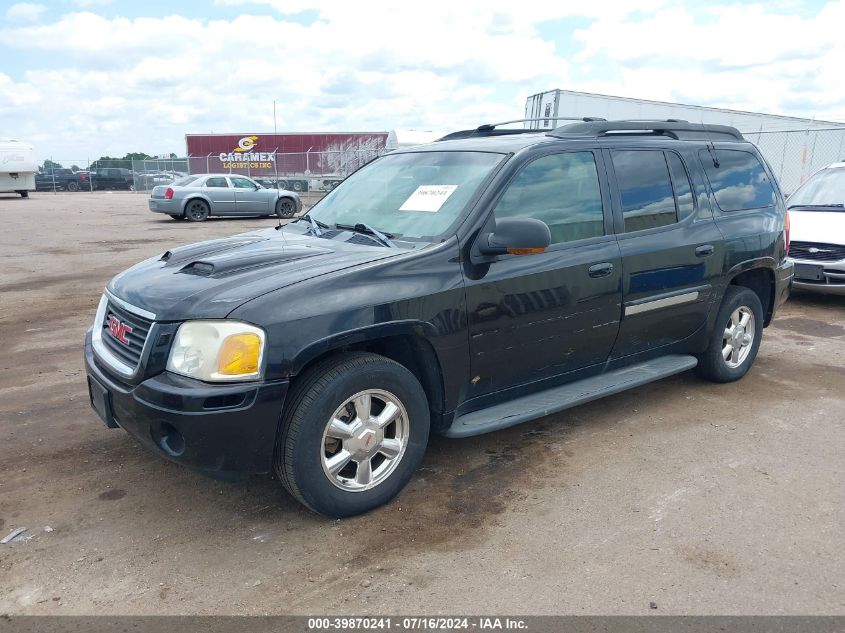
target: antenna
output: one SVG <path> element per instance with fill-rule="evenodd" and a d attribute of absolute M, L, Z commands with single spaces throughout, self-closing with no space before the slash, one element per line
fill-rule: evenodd
<path fill-rule="evenodd" d="M 701 125 L 705 132 L 707 136 L 709 143 L 706 147 L 710 155 L 713 162 L 714 168 L 720 168 L 720 163 L 716 153 L 716 149 L 711 136 L 708 128 L 704 125 L 702 116 L 701 121 Z"/>

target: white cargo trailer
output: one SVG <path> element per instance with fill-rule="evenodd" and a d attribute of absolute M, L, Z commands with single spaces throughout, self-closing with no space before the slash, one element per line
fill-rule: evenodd
<path fill-rule="evenodd" d="M 529 96 L 526 102 L 525 115 L 527 119 L 542 119 L 535 122 L 525 123 L 529 127 L 541 129 L 554 127 L 566 123 L 551 121 L 555 117 L 598 117 L 610 120 L 625 119 L 679 119 L 695 123 L 730 125 L 745 133 L 811 129 L 833 127 L 845 127 L 844 123 L 709 107 L 563 90 L 557 89 Z"/>
<path fill-rule="evenodd" d="M 24 197 L 28 197 L 28 191 L 35 191 L 35 174 L 38 169 L 38 164 L 33 145 L 10 139 L 0 139 L 0 193 L 16 193 Z"/>
<path fill-rule="evenodd" d="M 832 162 L 845 159 L 845 123 L 717 108 L 563 90 L 557 89 L 529 96 L 525 108 L 525 118 L 538 120 L 526 122 L 524 126 L 536 129 L 550 129 L 567 123 L 566 118 L 598 117 L 610 120 L 627 119 L 677 119 L 697 123 L 719 124 L 733 126 L 740 130 L 746 138 L 757 145 L 772 167 L 785 193 L 790 194 L 815 171 Z"/>

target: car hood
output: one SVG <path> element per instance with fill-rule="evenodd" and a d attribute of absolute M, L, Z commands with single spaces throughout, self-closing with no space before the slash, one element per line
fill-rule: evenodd
<path fill-rule="evenodd" d="M 157 320 L 166 321 L 202 318 L 223 318 L 242 304 L 259 296 L 304 280 L 402 254 L 402 250 L 357 245 L 331 241 L 274 229 L 260 231 L 173 248 L 160 256 L 143 261 L 114 277 L 108 285 L 108 290 L 116 297 L 156 315 Z"/>
<path fill-rule="evenodd" d="M 798 209 L 793 209 L 789 211 L 790 223 L 790 239 L 794 241 L 836 244 L 845 244 L 845 211 L 802 211 Z"/>

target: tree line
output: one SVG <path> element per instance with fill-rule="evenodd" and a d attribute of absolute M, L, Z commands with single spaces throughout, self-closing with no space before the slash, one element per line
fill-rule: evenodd
<path fill-rule="evenodd" d="M 133 166 L 133 161 L 156 160 L 160 159 L 142 152 L 129 152 L 123 157 L 102 156 L 91 163 L 87 169 L 110 168 L 114 167 L 131 169 Z M 63 164 L 46 158 L 40 166 L 41 171 L 47 171 L 65 168 Z M 83 169 L 74 163 L 69 168 L 73 171 L 78 171 Z M 178 158 L 175 153 L 170 153 L 169 158 L 174 159 Z"/>

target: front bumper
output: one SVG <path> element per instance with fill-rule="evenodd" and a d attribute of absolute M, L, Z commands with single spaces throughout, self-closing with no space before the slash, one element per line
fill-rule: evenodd
<path fill-rule="evenodd" d="M 827 294 L 845 295 L 845 260 L 834 262 L 823 262 L 810 260 L 792 259 L 796 267 L 797 272 L 793 286 L 796 289 Z M 817 271 L 820 269 L 821 279 L 817 279 L 802 271 Z"/>
<path fill-rule="evenodd" d="M 93 351 L 90 328 L 86 334 L 84 350 L 92 407 L 106 410 L 98 412 L 107 426 L 123 428 L 147 448 L 167 459 L 218 477 L 225 477 L 253 473 L 265 473 L 271 470 L 277 430 L 289 381 L 213 385 L 164 372 L 132 386 L 117 380 L 99 365 Z"/>
<path fill-rule="evenodd" d="M 149 198 L 148 203 L 149 209 L 154 212 L 175 215 L 180 215 L 183 211 L 181 205 L 181 201 L 155 198 L 157 199 Z"/>

